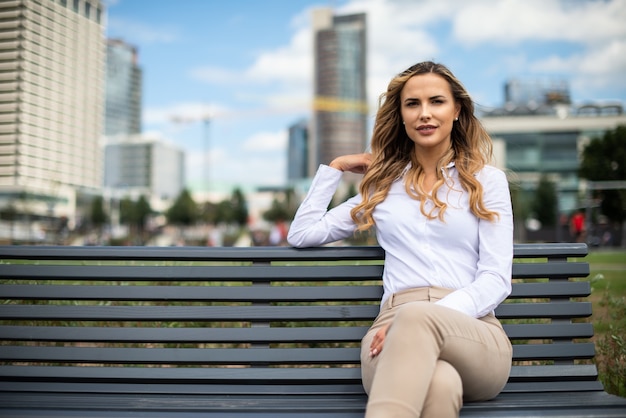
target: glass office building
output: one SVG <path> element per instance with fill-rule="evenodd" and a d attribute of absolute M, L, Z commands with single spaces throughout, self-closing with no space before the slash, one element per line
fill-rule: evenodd
<path fill-rule="evenodd" d="M 485 116 L 480 119 L 494 140 L 501 140 L 505 145 L 505 165 L 523 191 L 532 196 L 543 174 L 556 186 L 559 200 L 559 210 L 566 214 L 581 206 L 582 202 L 584 183 L 578 176 L 578 170 L 580 163 L 580 154 L 585 145 L 593 138 L 600 137 L 606 132 L 626 123 L 626 115 L 621 112 L 609 115 L 599 114 L 591 116 L 578 114 L 577 108 L 571 108 L 567 114 L 554 112 L 550 115 L 541 115 Z"/>
<path fill-rule="evenodd" d="M 288 147 L 287 170 L 287 179 L 289 184 L 303 180 L 308 177 L 307 162 L 308 162 L 309 130 L 308 122 L 305 120 L 301 120 L 290 126 L 288 130 Z"/>
<path fill-rule="evenodd" d="M 141 133 L 141 99 L 142 71 L 138 64 L 138 56 L 136 48 L 120 40 L 110 38 L 107 42 L 106 84 L 105 127 L 105 136 L 129 135 Z"/>
<path fill-rule="evenodd" d="M 318 9 L 313 12 L 314 46 L 314 108 L 308 174 L 312 176 L 320 163 L 326 164 L 339 155 L 363 152 L 367 144 L 366 39 L 366 14 L 358 14 L 333 16 L 331 9 Z"/>

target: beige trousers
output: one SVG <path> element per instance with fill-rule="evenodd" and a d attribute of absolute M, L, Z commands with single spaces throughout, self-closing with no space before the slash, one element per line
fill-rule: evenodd
<path fill-rule="evenodd" d="M 512 346 L 498 319 L 491 315 L 476 319 L 455 310 L 432 304 L 453 290 L 437 287 L 411 289 L 391 295 L 384 303 L 378 316 L 362 341 L 361 354 L 362 378 L 364 387 L 369 396 L 365 418 L 420 417 L 458 417 L 464 400 L 487 400 L 493 398 L 501 391 L 508 379 L 512 360 Z M 381 353 L 374 357 L 370 356 L 370 346 L 376 331 L 390 323 Z"/>

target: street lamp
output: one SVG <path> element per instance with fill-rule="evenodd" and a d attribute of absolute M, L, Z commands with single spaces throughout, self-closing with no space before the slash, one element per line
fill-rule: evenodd
<path fill-rule="evenodd" d="M 211 116 L 208 114 L 204 114 L 198 117 L 192 117 L 176 116 L 171 118 L 172 122 L 179 124 L 184 124 L 198 122 L 198 121 L 202 122 L 203 128 L 203 151 L 204 157 L 203 176 L 203 180 L 207 194 L 210 192 L 210 160 L 209 156 L 210 148 L 210 128 Z"/>
<path fill-rule="evenodd" d="M 206 183 L 206 187 L 207 195 L 209 194 L 211 188 L 210 185 L 210 160 L 209 156 L 210 144 L 210 116 L 206 115 L 202 119 L 204 127 L 204 179 Z"/>

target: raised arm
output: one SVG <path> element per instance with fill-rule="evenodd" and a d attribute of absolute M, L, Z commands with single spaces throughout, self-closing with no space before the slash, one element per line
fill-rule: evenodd
<path fill-rule="evenodd" d="M 350 215 L 350 211 L 361 199 L 360 195 L 355 196 L 343 203 L 330 210 L 327 209 L 341 179 L 342 172 L 347 171 L 359 173 L 365 172 L 369 166 L 370 154 L 355 154 L 339 157 L 328 165 L 320 165 L 307 194 L 296 213 L 290 227 L 287 239 L 290 245 L 297 247 L 308 247 L 321 245 L 347 238 L 353 234 L 356 227 Z"/>

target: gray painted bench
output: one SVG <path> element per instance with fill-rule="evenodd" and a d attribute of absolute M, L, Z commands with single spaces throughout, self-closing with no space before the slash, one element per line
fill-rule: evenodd
<path fill-rule="evenodd" d="M 379 247 L 330 247 L 299 250 L 291 248 L 109 247 L 32 247 L 0 246 L 0 416 L 23 417 L 332 417 L 362 417 L 366 400 L 360 381 L 359 342 L 378 310 L 383 253 Z M 591 315 L 589 282 L 571 280 L 589 275 L 589 264 L 570 260 L 588 254 L 585 244 L 524 244 L 515 246 L 516 259 L 542 258 L 533 263 L 514 263 L 514 286 L 512 296 L 496 310 L 514 344 L 514 368 L 505 390 L 493 401 L 465 404 L 462 417 L 577 416 L 626 417 L 626 399 L 606 394 L 596 375 L 592 324 L 583 320 Z"/>

